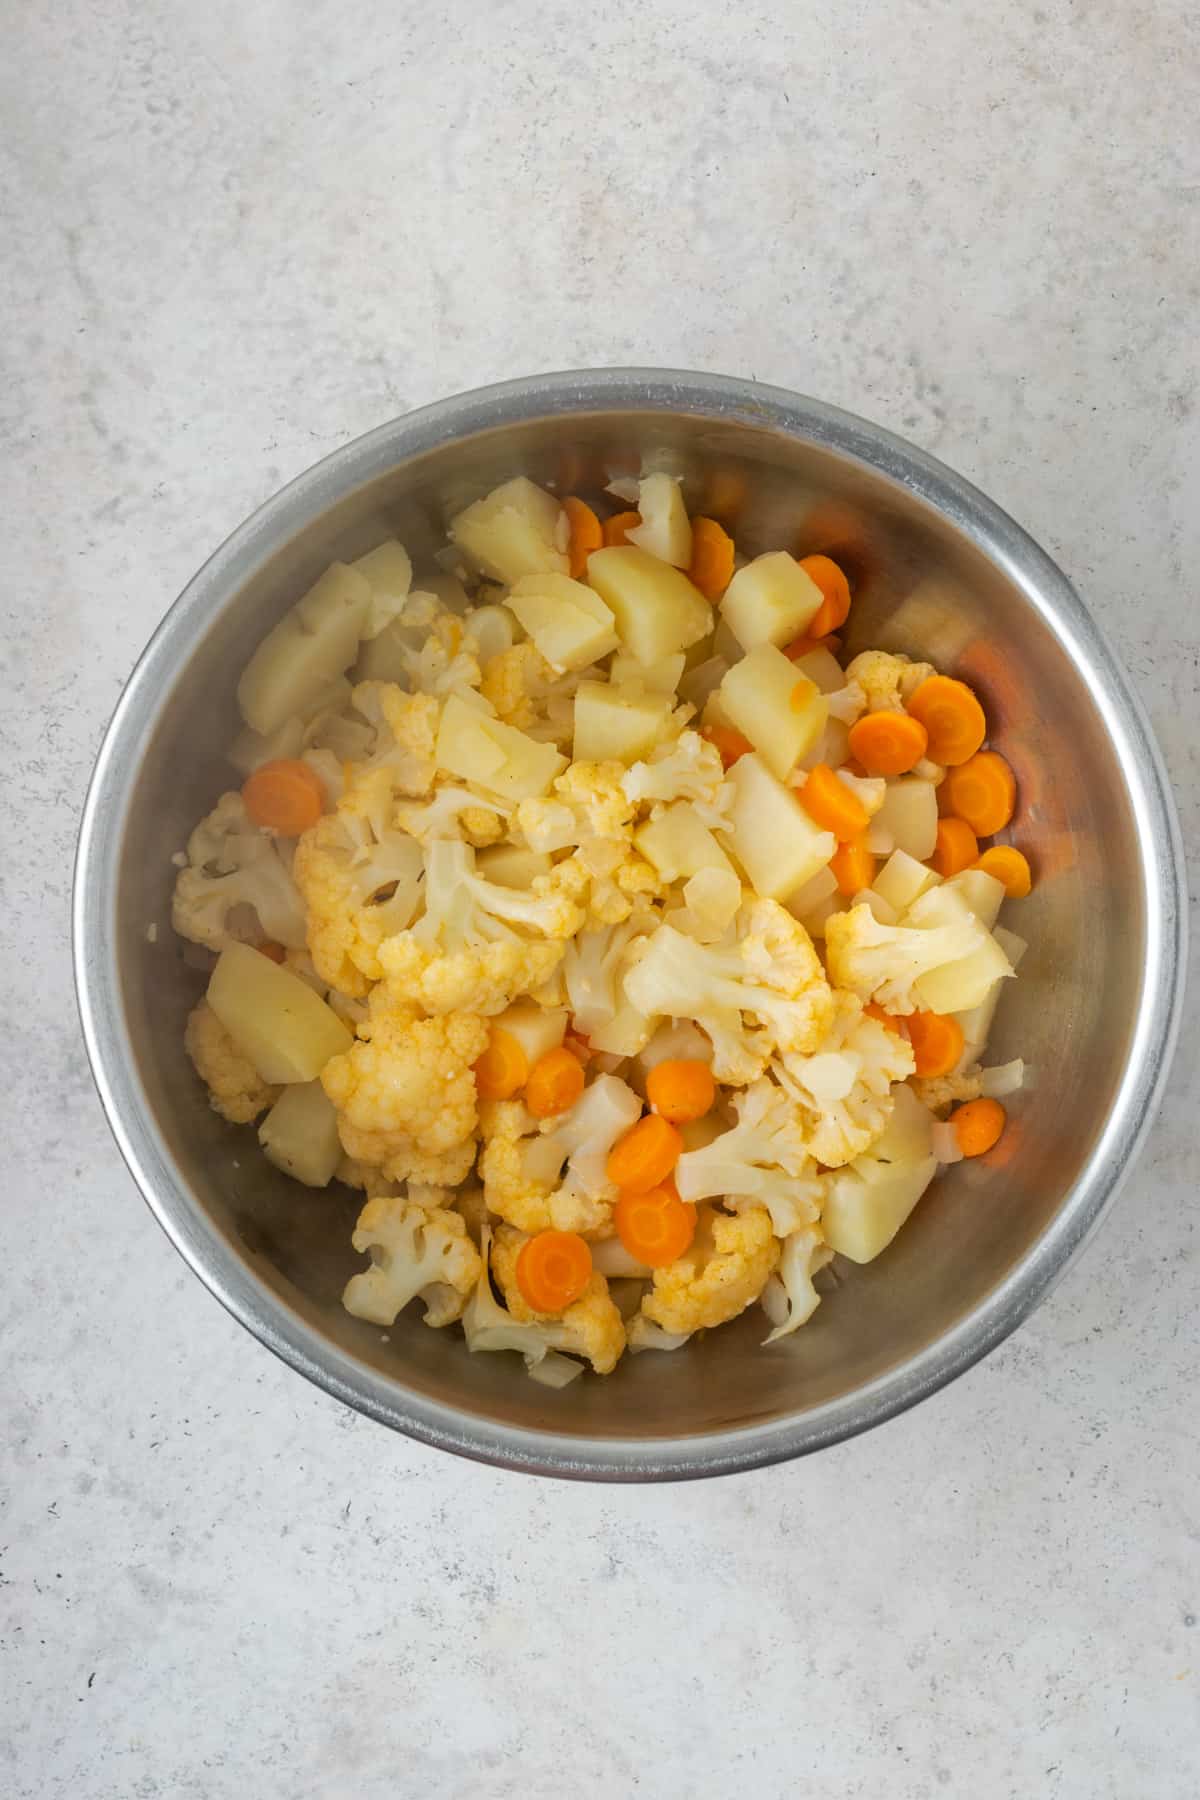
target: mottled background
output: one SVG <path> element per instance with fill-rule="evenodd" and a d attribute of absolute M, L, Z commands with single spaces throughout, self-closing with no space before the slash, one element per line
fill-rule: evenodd
<path fill-rule="evenodd" d="M 811 0 L 810 5 L 654 0 L 595 13 L 565 0 L 367 4 L 312 0 L 4 0 L 0 10 L 3 703 L 4 1198 L 0 1223 L 4 1416 L 0 1537 L 0 1792 L 17 1800 L 542 1800 L 560 1794 L 726 1795 L 1191 1800 L 1200 1789 L 1196 1149 L 1198 1035 L 1189 1028 L 1157 1131 L 1107 1230 L 1030 1324 L 983 1366 L 905 1419 L 808 1462 L 697 1488 L 623 1491 L 539 1483 L 445 1460 L 356 1418 L 278 1365 L 222 1313 L 154 1227 L 109 1141 L 79 1048 L 66 939 L 70 861 L 81 795 L 103 724 L 143 640 L 207 551 L 286 478 L 379 420 L 451 390 L 535 369 L 635 361 L 730 371 L 798 387 L 883 421 L 963 470 L 1027 525 L 1073 574 L 1137 678 L 1173 772 L 1190 841 L 1197 833 L 1199 48 L 1193 0 Z"/>

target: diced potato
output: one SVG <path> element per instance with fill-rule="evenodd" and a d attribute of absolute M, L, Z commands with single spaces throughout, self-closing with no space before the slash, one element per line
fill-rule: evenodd
<path fill-rule="evenodd" d="M 873 882 L 874 891 L 879 894 L 901 915 L 923 894 L 940 883 L 941 877 L 904 851 L 898 849 L 890 857 Z"/>
<path fill-rule="evenodd" d="M 349 565 L 366 578 L 372 590 L 372 596 L 363 630 L 364 639 L 372 640 L 401 614 L 412 585 L 412 566 L 407 551 L 396 539 L 384 542 Z"/>
<path fill-rule="evenodd" d="M 606 682 L 581 682 L 575 695 L 573 753 L 576 760 L 596 761 L 614 759 L 630 765 L 648 755 L 664 734 L 672 709 L 672 697 L 634 688 L 616 689 Z"/>
<path fill-rule="evenodd" d="M 566 767 L 566 759 L 550 744 L 536 741 L 519 730 L 489 716 L 452 695 L 444 703 L 435 754 L 438 766 L 465 780 L 473 782 L 509 803 L 544 794 L 556 776 Z"/>
<path fill-rule="evenodd" d="M 244 776 L 248 776 L 265 762 L 297 757 L 303 747 L 304 727 L 299 718 L 287 718 L 274 732 L 264 736 L 247 727 L 238 733 L 228 753 L 228 761 Z"/>
<path fill-rule="evenodd" d="M 892 1109 L 883 1133 L 870 1147 L 869 1155 L 872 1162 L 911 1164 L 924 1162 L 932 1152 L 933 1115 L 906 1083 L 900 1082 L 891 1088 Z"/>
<path fill-rule="evenodd" d="M 776 780 L 757 753 L 741 756 L 729 771 L 727 778 L 734 790 L 730 829 L 722 838 L 742 866 L 755 890 L 765 898 L 783 899 L 813 877 L 832 857 L 837 847 L 833 834 L 821 831 L 791 791 Z"/>
<path fill-rule="evenodd" d="M 964 1045 L 960 1066 L 965 1067 L 972 1063 L 980 1060 L 986 1047 L 997 1008 L 1004 990 L 1004 980 L 996 980 L 976 1006 L 953 1015 L 963 1031 Z"/>
<path fill-rule="evenodd" d="M 528 891 L 537 877 L 549 874 L 553 866 L 552 858 L 548 853 L 536 851 L 509 844 L 502 844 L 478 850 L 476 857 L 476 870 L 482 877 L 498 885 L 521 891 Z"/>
<path fill-rule="evenodd" d="M 784 903 L 789 911 L 801 920 L 824 900 L 838 890 L 837 880 L 827 865 L 821 869 L 793 893 L 788 895 Z"/>
<path fill-rule="evenodd" d="M 700 870 L 686 881 L 683 888 L 683 896 L 690 922 L 688 929 L 704 941 L 714 941 L 724 933 L 735 917 L 743 898 L 742 884 L 736 872 L 715 867 Z"/>
<path fill-rule="evenodd" d="M 644 1048 L 652 1033 L 654 1023 L 624 1001 L 618 1008 L 612 1020 L 592 1030 L 588 1036 L 593 1051 L 623 1058 L 636 1055 Z"/>
<path fill-rule="evenodd" d="M 514 1003 L 492 1021 L 495 1027 L 507 1031 L 521 1046 L 530 1067 L 549 1051 L 562 1044 L 568 1017 L 567 1009 L 544 1009 L 531 1000 L 522 1000 Z"/>
<path fill-rule="evenodd" d="M 565 575 L 545 573 L 521 578 L 509 591 L 506 603 L 542 655 L 558 673 L 584 668 L 617 648 L 618 640 L 612 611 L 590 587 Z"/>
<path fill-rule="evenodd" d="M 721 618 L 729 625 L 742 648 L 748 651 L 762 644 L 783 645 L 805 632 L 822 603 L 822 592 L 798 562 L 784 551 L 773 551 L 757 557 L 736 571 L 721 602 Z"/>
<path fill-rule="evenodd" d="M 632 544 L 597 549 L 588 559 L 587 580 L 611 609 L 622 644 L 641 664 L 653 664 L 705 638 L 713 630 L 713 608 L 680 570 Z"/>
<path fill-rule="evenodd" d="M 854 896 L 856 903 L 860 902 L 868 905 L 873 915 L 880 924 L 891 926 L 897 925 L 899 916 L 895 908 L 873 888 L 868 887 Z"/>
<path fill-rule="evenodd" d="M 671 565 L 684 570 L 690 565 L 692 551 L 692 530 L 678 479 L 666 474 L 652 474 L 640 480 L 637 507 L 643 523 L 628 533 L 628 541 Z"/>
<path fill-rule="evenodd" d="M 841 691 L 846 685 L 846 676 L 834 655 L 822 645 L 795 660 L 793 667 L 812 681 L 823 695 Z"/>
<path fill-rule="evenodd" d="M 918 862 L 932 855 L 935 847 L 938 820 L 936 790 L 933 783 L 914 777 L 900 777 L 890 781 L 884 803 L 871 822 L 873 831 L 889 834 L 892 849 L 904 851 Z M 881 848 L 876 854 L 889 854 Z"/>
<path fill-rule="evenodd" d="M 298 976 L 246 944 L 234 943 L 221 952 L 210 979 L 207 995 L 209 1005 L 239 1049 L 250 1060 L 262 1080 L 272 1084 L 308 1083 L 316 1079 L 331 1056 L 345 1052 L 353 1042 L 352 1033 L 318 994 Z"/>
<path fill-rule="evenodd" d="M 476 643 L 480 663 L 485 664 L 498 654 L 511 647 L 515 641 L 514 618 L 506 605 L 488 603 L 466 611 L 463 622 L 466 630 Z"/>
<path fill-rule="evenodd" d="M 634 842 L 639 851 L 659 872 L 665 881 L 671 882 L 697 874 L 701 869 L 721 869 L 733 875 L 732 865 L 709 828 L 703 823 L 689 802 L 679 801 L 665 807 L 659 816 L 640 827 L 634 834 Z"/>
<path fill-rule="evenodd" d="M 667 656 L 652 664 L 644 665 L 626 651 L 617 651 L 609 667 L 609 678 L 612 683 L 619 686 L 640 684 L 649 691 L 674 695 L 683 676 L 686 658 L 683 651 Z"/>
<path fill-rule="evenodd" d="M 318 1080 L 307 1083 L 288 1085 L 259 1127 L 258 1136 L 268 1160 L 294 1179 L 311 1187 L 324 1188 L 333 1177 L 342 1153 L 338 1131 L 336 1110 Z"/>
<path fill-rule="evenodd" d="M 916 1205 L 938 1170 L 937 1159 L 932 1155 L 913 1163 L 882 1163 L 865 1157 L 838 1171 L 830 1180 L 821 1220 L 825 1238 L 833 1250 L 860 1264 L 870 1262 L 889 1245 Z"/>
<path fill-rule="evenodd" d="M 559 544 L 560 505 L 554 497 L 522 476 L 501 485 L 457 515 L 450 523 L 450 537 L 481 570 L 506 584 L 531 574 L 547 572 L 568 575 L 569 559 Z"/>
<path fill-rule="evenodd" d="M 395 621 L 384 627 L 378 635 L 363 642 L 360 647 L 356 668 L 356 679 L 361 680 L 374 680 L 397 683 L 406 689 L 410 685 L 405 650 L 413 647 L 413 632 L 405 628 L 401 622 Z"/>
<path fill-rule="evenodd" d="M 764 643 L 749 651 L 724 677 L 719 692 L 724 713 L 732 723 L 755 746 L 774 775 L 784 779 L 821 736 L 827 720 L 827 704 L 814 683 L 796 670 L 787 657 L 771 644 Z"/>
<path fill-rule="evenodd" d="M 696 665 L 686 668 L 677 685 L 677 691 L 681 700 L 703 709 L 712 694 L 717 691 L 730 665 L 723 657 L 707 656 Z"/>
<path fill-rule="evenodd" d="M 988 933 L 978 950 L 966 957 L 933 970 L 920 977 L 914 985 L 914 993 L 921 1008 L 943 1013 L 957 1013 L 970 1010 L 984 1000 L 993 984 L 1013 973 L 1007 958 L 994 938 Z M 944 882 L 924 893 L 910 908 L 904 923 L 923 928 L 933 928 L 974 916 L 960 893 L 951 890 L 949 883 Z"/>
<path fill-rule="evenodd" d="M 292 716 L 302 716 L 321 687 L 345 672 L 355 659 L 373 595 L 369 582 L 358 570 L 336 562 L 266 636 L 244 669 L 236 692 L 243 718 L 253 731 L 268 736 Z"/>
<path fill-rule="evenodd" d="M 951 878 L 945 884 L 947 888 L 959 894 L 984 927 L 990 931 L 996 924 L 1005 895 L 1003 884 L 983 869 L 968 869 Z"/>
<path fill-rule="evenodd" d="M 851 901 L 836 891 L 820 901 L 801 917 L 800 922 L 812 939 L 824 939 L 826 923 L 831 916 L 849 909 Z"/>

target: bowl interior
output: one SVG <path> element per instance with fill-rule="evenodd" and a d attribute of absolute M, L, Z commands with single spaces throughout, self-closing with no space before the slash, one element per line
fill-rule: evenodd
<path fill-rule="evenodd" d="M 1146 953 L 1146 881 L 1133 804 L 1101 707 L 1059 630 L 1027 587 L 895 472 L 746 417 L 606 410 L 512 422 L 440 443 L 341 494 L 331 490 L 299 532 L 267 548 L 236 592 L 214 600 L 186 663 L 164 676 L 113 826 L 120 871 L 111 929 L 134 1074 L 187 1199 L 172 1229 L 197 1247 L 215 1229 L 291 1318 L 310 1328 L 313 1359 L 364 1372 L 402 1417 L 409 1404 L 446 1408 L 482 1427 L 560 1433 L 564 1442 L 690 1439 L 804 1415 L 893 1373 L 979 1307 L 1038 1241 L 1097 1144 L 1126 1064 L 1141 1005 Z M 222 758 L 235 729 L 235 677 L 263 632 L 333 557 L 352 557 L 394 532 L 420 561 L 442 543 L 448 514 L 516 471 L 562 491 L 599 492 L 614 474 L 637 474 L 644 457 L 684 474 L 689 507 L 722 518 L 745 550 L 827 551 L 847 566 L 856 594 L 849 644 L 908 650 L 968 679 L 985 699 L 993 740 L 1016 769 L 1021 804 L 1013 833 L 1036 868 L 1035 895 L 1006 909 L 1005 923 L 1029 940 L 1029 952 L 1000 1009 L 989 1060 L 1021 1055 L 1035 1072 L 999 1153 L 942 1175 L 889 1251 L 867 1268 L 843 1267 L 810 1326 L 769 1351 L 759 1310 L 680 1353 L 626 1358 L 613 1378 L 580 1382 L 558 1395 L 527 1381 L 515 1357 L 470 1357 L 456 1332 L 432 1333 L 411 1315 L 384 1333 L 343 1313 L 338 1294 L 359 1262 L 349 1244 L 357 1200 L 345 1190 L 314 1193 L 287 1182 L 260 1158 L 252 1130 L 228 1127 L 210 1111 L 182 1049 L 184 1018 L 203 988 L 169 929 L 170 861 L 196 819 L 236 777 Z"/>

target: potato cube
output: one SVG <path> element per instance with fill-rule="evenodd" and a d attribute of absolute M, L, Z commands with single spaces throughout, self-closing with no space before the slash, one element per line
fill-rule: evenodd
<path fill-rule="evenodd" d="M 867 845 L 878 854 L 889 854 L 894 850 L 902 850 L 918 862 L 932 855 L 936 844 L 937 824 L 937 791 L 935 785 L 921 778 L 904 776 L 889 781 L 883 804 L 871 821 Z"/>
<path fill-rule="evenodd" d="M 560 543 L 561 508 L 555 498 L 523 476 L 506 482 L 461 512 L 451 521 L 449 532 L 454 542 L 483 572 L 508 585 L 524 576 L 544 572 L 568 574 L 569 561 Z"/>
<path fill-rule="evenodd" d="M 350 565 L 367 579 L 372 591 L 372 597 L 362 636 L 371 641 L 402 613 L 412 585 L 412 566 L 407 551 L 396 539 L 385 541 Z"/>
<path fill-rule="evenodd" d="M 686 570 L 692 560 L 692 528 L 682 496 L 679 479 L 667 474 L 652 474 L 643 478 L 639 484 L 637 507 L 642 520 L 642 525 L 629 531 L 628 541 L 673 566 Z"/>
<path fill-rule="evenodd" d="M 931 1155 L 913 1163 L 884 1163 L 865 1157 L 837 1171 L 829 1183 L 821 1220 L 825 1238 L 833 1250 L 860 1264 L 870 1262 L 889 1245 L 938 1171 L 937 1158 Z"/>
<path fill-rule="evenodd" d="M 483 787 L 508 803 L 544 794 L 556 776 L 566 767 L 566 759 L 550 744 L 542 743 L 465 703 L 453 694 L 444 703 L 435 752 L 437 765 L 462 779 Z"/>
<path fill-rule="evenodd" d="M 613 614 L 604 602 L 590 587 L 565 575 L 545 573 L 520 578 L 508 592 L 507 605 L 543 657 L 559 673 L 581 669 L 616 649 L 618 641 Z"/>
<path fill-rule="evenodd" d="M 760 896 L 782 900 L 812 878 L 832 857 L 837 847 L 833 834 L 820 830 L 792 791 L 776 780 L 758 754 L 740 756 L 726 777 L 734 789 L 730 828 L 721 838 L 745 871 L 752 886 Z"/>
<path fill-rule="evenodd" d="M 520 1044 L 530 1069 L 543 1055 L 562 1044 L 568 1017 L 566 1009 L 545 1009 L 532 1000 L 522 1000 L 514 1003 L 490 1022 L 494 1027 L 506 1031 Z"/>
<path fill-rule="evenodd" d="M 904 851 L 896 850 L 875 878 L 873 889 L 894 908 L 898 914 L 903 914 L 923 894 L 940 883 L 941 877 Z"/>
<path fill-rule="evenodd" d="M 501 844 L 479 850 L 476 856 L 476 870 L 482 877 L 498 885 L 521 891 L 529 891 L 534 879 L 550 873 L 553 866 L 551 855 L 509 844 Z"/>
<path fill-rule="evenodd" d="M 674 695 L 684 674 L 685 654 L 679 651 L 652 664 L 642 664 L 626 651 L 618 651 L 612 660 L 609 670 L 610 682 L 619 686 L 640 684 L 649 691 Z"/>
<path fill-rule="evenodd" d="M 243 718 L 253 731 L 265 736 L 275 731 L 291 716 L 303 716 L 315 694 L 354 663 L 372 599 L 371 585 L 358 570 L 335 562 L 262 641 L 241 674 L 236 694 Z"/>
<path fill-rule="evenodd" d="M 679 801 L 665 807 L 658 817 L 641 826 L 634 834 L 634 842 L 638 850 L 658 871 L 665 881 L 671 882 L 694 875 L 703 869 L 720 869 L 733 875 L 732 865 L 709 828 L 705 826 L 689 802 Z"/>
<path fill-rule="evenodd" d="M 730 721 L 756 748 L 774 775 L 783 780 L 823 734 L 827 718 L 827 703 L 812 681 L 798 673 L 787 657 L 771 644 L 765 643 L 754 648 L 725 674 L 719 691 L 723 710 Z"/>
<path fill-rule="evenodd" d="M 1005 895 L 1004 885 L 983 869 L 966 869 L 946 882 L 947 889 L 959 894 L 970 911 L 974 913 L 986 930 L 991 931 L 996 924 Z"/>
<path fill-rule="evenodd" d="M 799 672 L 812 680 L 822 694 L 840 692 L 846 685 L 846 676 L 833 654 L 821 645 L 796 659 L 793 665 Z"/>
<path fill-rule="evenodd" d="M 798 562 L 784 551 L 762 554 L 735 572 L 721 602 L 721 615 L 745 651 L 766 643 L 781 646 L 805 632 L 823 602 L 822 592 Z"/>
<path fill-rule="evenodd" d="M 653 664 L 704 639 L 713 629 L 713 614 L 711 606 L 682 572 L 633 544 L 601 548 L 588 558 L 588 581 L 613 612 L 620 641 L 641 664 Z"/>
<path fill-rule="evenodd" d="M 316 1080 L 328 1059 L 349 1049 L 354 1039 L 346 1025 L 303 979 L 246 944 L 232 943 L 222 952 L 213 971 L 207 993 L 208 1003 L 239 1049 L 251 1061 L 263 1081 L 273 1084 L 307 1083 Z"/>
<path fill-rule="evenodd" d="M 603 682 L 580 682 L 575 696 L 573 753 L 576 760 L 597 761 L 612 759 L 631 764 L 647 756 L 665 733 L 672 709 L 672 697 L 635 688 L 617 689 Z"/>
<path fill-rule="evenodd" d="M 324 1188 L 333 1177 L 342 1153 L 338 1130 L 336 1110 L 318 1081 L 287 1086 L 259 1127 L 258 1136 L 268 1160 L 296 1180 L 311 1187 Z"/>

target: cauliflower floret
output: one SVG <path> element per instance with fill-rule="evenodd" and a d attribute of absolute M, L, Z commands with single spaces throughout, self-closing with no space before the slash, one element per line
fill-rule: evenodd
<path fill-rule="evenodd" d="M 659 745 L 646 761 L 636 763 L 622 775 L 621 784 L 625 797 L 638 805 L 687 800 L 701 820 L 709 829 L 728 829 L 728 814 L 735 790 L 724 780 L 724 768 L 719 751 L 694 731 L 685 729 L 674 744 Z"/>
<path fill-rule="evenodd" d="M 631 1354 L 652 1350 L 667 1352 L 681 1348 L 688 1342 L 690 1332 L 667 1332 L 647 1319 L 639 1310 L 627 1324 L 627 1347 Z"/>
<path fill-rule="evenodd" d="M 549 1347 L 585 1357 L 598 1374 L 611 1373 L 625 1348 L 626 1336 L 622 1317 L 610 1296 L 606 1279 L 594 1271 L 583 1294 L 559 1314 L 536 1313 L 523 1298 L 516 1277 L 516 1262 L 528 1236 L 508 1225 L 499 1226 L 491 1252 L 491 1267 L 512 1319 L 521 1325 L 536 1324 L 555 1334 Z"/>
<path fill-rule="evenodd" d="M 847 665 L 846 674 L 849 682 L 856 682 L 865 694 L 868 711 L 899 710 L 925 680 L 936 672 L 931 664 L 913 661 L 905 655 L 878 650 L 867 650 L 858 655 Z"/>
<path fill-rule="evenodd" d="M 251 1123 L 276 1101 L 281 1090 L 262 1082 L 251 1062 L 240 1052 L 206 1000 L 201 1000 L 189 1015 L 185 1031 L 185 1049 L 208 1090 L 211 1105 L 222 1117 L 235 1124 Z"/>
<path fill-rule="evenodd" d="M 568 945 L 563 965 L 566 993 L 577 1030 L 587 1036 L 612 1023 L 624 999 L 620 977 L 626 955 L 633 940 L 652 930 L 657 923 L 656 915 L 649 907 L 638 907 L 625 921 L 596 930 L 584 930 Z"/>
<path fill-rule="evenodd" d="M 553 795 L 521 801 L 512 821 L 531 849 L 549 853 L 570 849 L 573 854 L 557 864 L 548 876 L 541 878 L 541 889 L 566 894 L 586 908 L 589 920 L 596 925 L 616 924 L 628 917 L 637 901 L 660 897 L 665 890 L 657 872 L 633 847 L 634 804 L 622 789 L 623 766 L 617 761 L 573 763 L 555 782 Z"/>
<path fill-rule="evenodd" d="M 307 909 L 307 943 L 316 971 L 326 983 L 353 998 L 361 998 L 383 973 L 379 958 L 380 944 L 408 925 L 418 906 L 423 863 L 419 845 L 401 833 L 388 830 L 381 841 L 367 818 L 341 811 L 323 818 L 298 840 L 292 872 Z"/>
<path fill-rule="evenodd" d="M 553 1138 L 540 1135 L 537 1122 L 521 1101 L 485 1101 L 479 1107 L 479 1128 L 483 1142 L 477 1167 L 488 1211 L 529 1233 L 551 1227 L 550 1198 L 556 1187 L 565 1152 Z"/>
<path fill-rule="evenodd" d="M 775 1234 L 781 1237 L 819 1216 L 822 1188 L 795 1106 L 781 1089 L 764 1076 L 731 1100 L 738 1123 L 701 1148 L 683 1153 L 676 1166 L 675 1179 L 680 1198 L 693 1202 L 714 1197 L 728 1197 L 738 1213 L 756 1206 L 768 1208 Z"/>
<path fill-rule="evenodd" d="M 452 839 L 463 838 L 477 848 L 496 843 L 505 833 L 505 815 L 502 807 L 475 794 L 466 788 L 448 785 L 436 788 L 432 799 L 422 804 L 399 804 L 395 810 L 395 821 L 398 827 L 424 845 L 438 838 Z"/>
<path fill-rule="evenodd" d="M 637 1122 L 643 1106 L 635 1091 L 613 1074 L 601 1073 L 589 1085 L 570 1111 L 548 1122 L 537 1155 L 565 1157 L 567 1164 L 559 1185 L 547 1198 L 548 1221 L 554 1228 L 594 1236 L 610 1231 L 612 1208 L 618 1192 L 607 1176 L 607 1159 L 615 1141 Z"/>
<path fill-rule="evenodd" d="M 554 686 L 557 678 L 554 670 L 529 639 L 493 655 L 484 666 L 480 691 L 502 721 L 527 732 L 537 719 L 536 701 L 544 700 Z"/>
<path fill-rule="evenodd" d="M 954 1105 L 980 1097 L 982 1093 L 982 1070 L 976 1062 L 961 1072 L 938 1077 L 914 1078 L 909 1083 L 919 1099 L 930 1111 L 941 1114 Z"/>
<path fill-rule="evenodd" d="M 775 1048 L 805 1055 L 818 1044 L 832 1016 L 832 994 L 807 932 L 775 901 L 756 899 L 746 905 L 735 920 L 732 944 L 704 945 L 665 924 L 652 934 L 623 979 L 627 1001 L 643 1015 L 690 1018 L 700 1025 L 714 1043 L 714 1075 L 728 1083 L 745 1086 L 761 1074 Z M 758 1023 L 744 1024 L 744 1015 Z"/>
<path fill-rule="evenodd" d="M 603 1352 L 606 1347 L 605 1319 L 589 1316 L 581 1333 L 568 1328 L 565 1317 L 520 1321 L 496 1300 L 488 1273 L 492 1241 L 491 1229 L 485 1225 L 481 1239 L 482 1272 L 462 1318 L 467 1345 L 471 1353 L 514 1350 L 521 1354 L 531 1375 L 549 1358 L 559 1366 L 557 1372 L 565 1378 L 570 1374 L 568 1359 L 556 1354 L 562 1350 L 574 1350 L 586 1354 L 589 1343 Z"/>
<path fill-rule="evenodd" d="M 848 727 L 853 725 L 867 709 L 867 695 L 859 681 L 848 681 L 845 686 L 825 695 L 825 700 L 829 716 Z"/>
<path fill-rule="evenodd" d="M 820 1295 L 813 1284 L 813 1276 L 831 1261 L 834 1253 L 825 1241 L 819 1225 L 808 1225 L 790 1234 L 783 1245 L 778 1270 L 764 1291 L 764 1306 L 775 1325 L 763 1343 L 769 1344 L 794 1332 L 810 1318 L 820 1303 Z"/>
<path fill-rule="evenodd" d="M 384 1176 L 380 1167 L 357 1161 L 343 1153 L 335 1171 L 335 1180 L 349 1187 L 363 1192 L 369 1197 L 397 1195 L 404 1191 L 405 1184 L 393 1181 Z"/>
<path fill-rule="evenodd" d="M 459 1318 L 480 1277 L 482 1262 L 461 1215 L 437 1205 L 417 1203 L 410 1188 L 409 1197 L 377 1197 L 369 1199 L 359 1216 L 352 1240 L 355 1250 L 370 1255 L 372 1267 L 350 1278 L 343 1293 L 343 1305 L 352 1315 L 380 1325 L 389 1325 L 418 1293 L 426 1303 L 425 1324 L 441 1328 Z"/>
<path fill-rule="evenodd" d="M 374 742 L 371 756 L 354 767 L 341 808 L 375 817 L 381 807 L 386 811 L 380 822 L 380 837 L 391 821 L 385 814 L 398 794 L 416 798 L 427 796 L 433 787 L 436 768 L 435 748 L 440 716 L 439 699 L 424 693 L 408 694 L 396 683 L 369 681 L 358 683 L 352 694 L 353 707 L 374 729 Z"/>
<path fill-rule="evenodd" d="M 417 647 L 400 642 L 400 655 L 413 692 L 442 697 L 452 693 L 490 712 L 492 705 L 478 693 L 482 676 L 474 640 L 468 636 L 463 620 L 449 612 L 440 609 L 429 623 Z"/>
<path fill-rule="evenodd" d="M 172 925 L 178 935 L 218 952 L 236 940 L 255 942 L 267 938 L 289 947 L 302 947 L 305 941 L 304 907 L 277 839 L 252 823 L 239 793 L 228 792 L 196 827 L 187 844 L 187 864 L 177 876 L 172 905 Z M 243 909 L 244 927 L 234 909 Z"/>
<path fill-rule="evenodd" d="M 866 1151 L 883 1132 L 892 1110 L 891 1085 L 913 1073 L 913 1052 L 907 1041 L 862 1011 L 861 1003 L 851 994 L 841 991 L 835 995 L 836 1013 L 829 1031 L 816 1052 L 808 1056 L 783 1055 L 775 1066 L 775 1074 L 797 1108 L 799 1124 L 811 1154 L 826 1167 L 841 1167 Z"/>
<path fill-rule="evenodd" d="M 988 934 L 972 914 L 943 926 L 923 928 L 879 924 L 868 904 L 860 903 L 841 913 L 830 914 L 825 926 L 826 962 L 833 985 L 852 990 L 863 1001 L 875 999 L 889 1012 L 906 1014 L 919 1008 L 912 986 L 924 973 L 967 957 L 986 943 Z"/>
<path fill-rule="evenodd" d="M 752 1208 L 734 1217 L 722 1214 L 709 1207 L 701 1207 L 697 1233 L 688 1251 L 674 1262 L 655 1271 L 653 1288 L 643 1301 L 642 1314 L 669 1333 L 689 1334 L 699 1329 L 716 1327 L 737 1316 L 758 1298 L 779 1261 L 780 1250 L 768 1211 L 762 1207 Z"/>

